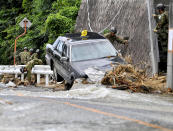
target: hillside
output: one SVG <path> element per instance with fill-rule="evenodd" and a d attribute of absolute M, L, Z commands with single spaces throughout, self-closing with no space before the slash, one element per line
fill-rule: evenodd
<path fill-rule="evenodd" d="M 15 38 L 24 32 L 24 31 L 19 25 L 20 21 L 25 17 L 26 17 L 32 22 L 32 26 L 27 30 L 27 34 L 19 39 L 17 43 L 17 53 L 18 53 L 23 50 L 23 47 L 27 46 L 28 48 L 32 48 L 36 49 L 37 48 L 41 49 L 41 57 L 44 61 L 44 52 L 46 43 L 51 43 L 60 35 L 74 31 L 74 27 L 78 13 L 78 12 L 80 5 L 80 1 L 82 0 L 1 0 L 0 3 L 0 59 L 0 64 L 13 64 L 13 55 Z"/>

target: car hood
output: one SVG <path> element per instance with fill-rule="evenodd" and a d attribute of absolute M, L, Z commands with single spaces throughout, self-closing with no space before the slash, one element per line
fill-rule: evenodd
<path fill-rule="evenodd" d="M 123 64 L 125 63 L 120 57 L 116 56 L 117 57 L 103 58 L 97 59 L 84 61 L 76 62 L 72 62 L 72 68 L 73 66 L 80 75 L 81 73 L 81 76 L 85 74 L 90 78 L 95 80 L 99 80 L 104 77 L 105 72 L 110 70 L 115 66 L 119 64 Z"/>
<path fill-rule="evenodd" d="M 72 66 L 73 66 L 81 71 L 84 71 L 85 69 L 92 68 L 97 68 L 99 70 L 106 71 L 112 69 L 112 65 L 116 65 L 115 66 L 119 64 L 123 64 L 125 63 L 124 60 L 123 61 L 120 57 L 116 56 L 117 57 L 113 57 L 107 58 L 109 57 L 104 58 L 89 60 L 86 61 L 72 62 Z"/>

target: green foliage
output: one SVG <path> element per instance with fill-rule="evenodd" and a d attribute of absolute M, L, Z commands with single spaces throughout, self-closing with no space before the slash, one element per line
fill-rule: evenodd
<path fill-rule="evenodd" d="M 70 19 L 75 20 L 78 14 L 78 8 L 75 6 L 71 6 L 73 7 L 66 7 L 63 9 L 62 9 L 59 11 L 60 15 L 64 16 L 68 18 L 72 18 Z"/>
<path fill-rule="evenodd" d="M 23 0 L 0 0 L 0 9 L 9 9 L 15 7 L 16 8 L 20 8 Z"/>
<path fill-rule="evenodd" d="M 32 6 L 31 7 L 32 3 L 32 0 L 23 0 L 22 4 L 22 8 L 23 8 L 25 12 L 31 12 Z"/>
<path fill-rule="evenodd" d="M 1 52 L 0 59 L 0 64 L 13 64 L 13 55 L 15 38 L 24 32 L 24 28 L 23 30 L 19 25 L 20 21 L 24 18 L 26 17 L 32 22 L 32 26 L 28 29 L 26 35 L 25 35 L 21 37 L 17 40 L 17 53 L 18 53 L 23 50 L 23 47 L 27 46 L 28 48 L 32 48 L 37 49 L 38 47 L 41 51 L 41 57 L 44 62 L 45 50 L 46 45 L 48 42 L 50 43 L 54 42 L 56 38 L 60 35 L 64 35 L 64 34 L 69 32 L 73 32 L 74 30 L 75 21 L 77 16 L 80 5 L 81 0 L 0 0 L 0 54 Z"/>
<path fill-rule="evenodd" d="M 63 6 L 74 6 L 76 4 L 76 0 L 57 0 L 59 1 L 63 1 L 61 2 Z"/>
<path fill-rule="evenodd" d="M 45 28 L 46 30 L 49 34 L 50 41 L 52 40 L 54 41 L 59 35 L 63 35 L 65 33 L 69 32 L 72 25 L 72 20 L 64 16 L 61 16 L 58 12 L 57 14 L 53 14 L 49 15 L 46 21 Z"/>
<path fill-rule="evenodd" d="M 40 13 L 40 12 L 44 14 L 47 14 L 51 12 L 51 10 L 50 10 L 52 6 L 52 3 L 56 1 L 57 0 L 35 0 L 33 1 L 33 5 L 34 9 L 33 7 L 33 13 Z"/>

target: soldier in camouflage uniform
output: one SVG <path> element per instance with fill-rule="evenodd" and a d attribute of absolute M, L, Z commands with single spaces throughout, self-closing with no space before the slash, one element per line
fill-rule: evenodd
<path fill-rule="evenodd" d="M 29 51 L 30 55 L 30 59 L 33 53 L 33 49 L 31 48 Z"/>
<path fill-rule="evenodd" d="M 34 58 L 38 58 L 39 49 L 37 49 L 35 53 L 34 53 L 30 56 L 30 60 L 33 60 Z"/>
<path fill-rule="evenodd" d="M 105 34 L 104 37 L 107 38 L 112 44 L 115 40 L 116 41 L 119 43 L 124 44 L 128 44 L 128 40 L 126 40 L 122 38 L 121 37 L 116 35 L 117 31 L 114 27 L 112 29 L 111 27 L 111 32 Z"/>
<path fill-rule="evenodd" d="M 35 65 L 39 65 L 43 64 L 42 60 L 37 58 L 39 57 L 38 56 L 39 50 L 37 50 L 37 54 L 36 52 L 35 57 L 33 57 L 33 59 L 29 61 L 26 65 L 26 67 L 22 68 L 21 67 L 21 72 L 23 72 L 27 71 L 27 79 L 30 84 L 31 82 L 31 73 L 32 69 L 34 66 Z M 35 79 L 36 81 L 36 78 Z"/>
<path fill-rule="evenodd" d="M 27 64 L 28 60 L 29 62 L 30 55 L 28 51 L 27 47 L 24 47 L 24 51 L 20 53 L 19 54 L 20 60 L 20 64 L 23 65 Z"/>
<path fill-rule="evenodd" d="M 165 10 L 165 6 L 162 4 L 158 4 L 156 8 L 159 14 L 157 15 L 154 14 L 153 16 L 157 19 L 158 22 L 156 28 L 154 30 L 155 33 L 157 33 L 158 37 L 159 53 L 160 57 L 159 70 L 162 71 L 166 71 L 167 65 L 167 58 L 168 42 L 168 27 L 169 21 L 168 14 Z"/>

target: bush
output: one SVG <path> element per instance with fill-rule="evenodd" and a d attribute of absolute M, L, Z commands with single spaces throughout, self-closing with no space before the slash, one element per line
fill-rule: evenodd
<path fill-rule="evenodd" d="M 24 32 L 24 30 L 19 26 L 19 22 L 25 17 L 26 17 L 32 22 L 32 26 L 28 29 L 26 34 L 18 39 L 17 44 L 17 53 L 18 53 L 23 50 L 23 47 L 27 46 L 28 48 L 32 48 L 36 49 L 37 48 L 41 49 L 41 57 L 44 62 L 45 47 L 46 43 L 53 43 L 56 38 L 60 35 L 64 35 L 64 34 L 69 32 L 73 32 L 74 30 L 75 21 L 77 16 L 81 0 L 0 0 L 0 55 L 0 64 L 13 64 L 13 60 L 14 44 L 15 38 Z"/>
<path fill-rule="evenodd" d="M 46 32 L 48 32 L 50 37 L 49 38 L 54 40 L 60 35 L 64 35 L 62 34 L 67 33 L 69 32 L 72 25 L 72 20 L 64 16 L 63 16 L 58 13 L 57 14 L 53 14 L 49 15 L 47 19 L 45 24 L 45 28 Z"/>
<path fill-rule="evenodd" d="M 59 13 L 59 14 L 68 18 L 71 18 L 72 20 L 76 20 L 76 18 L 78 14 L 78 8 L 75 6 L 71 6 L 73 7 L 65 7 L 65 8 L 60 10 Z"/>

